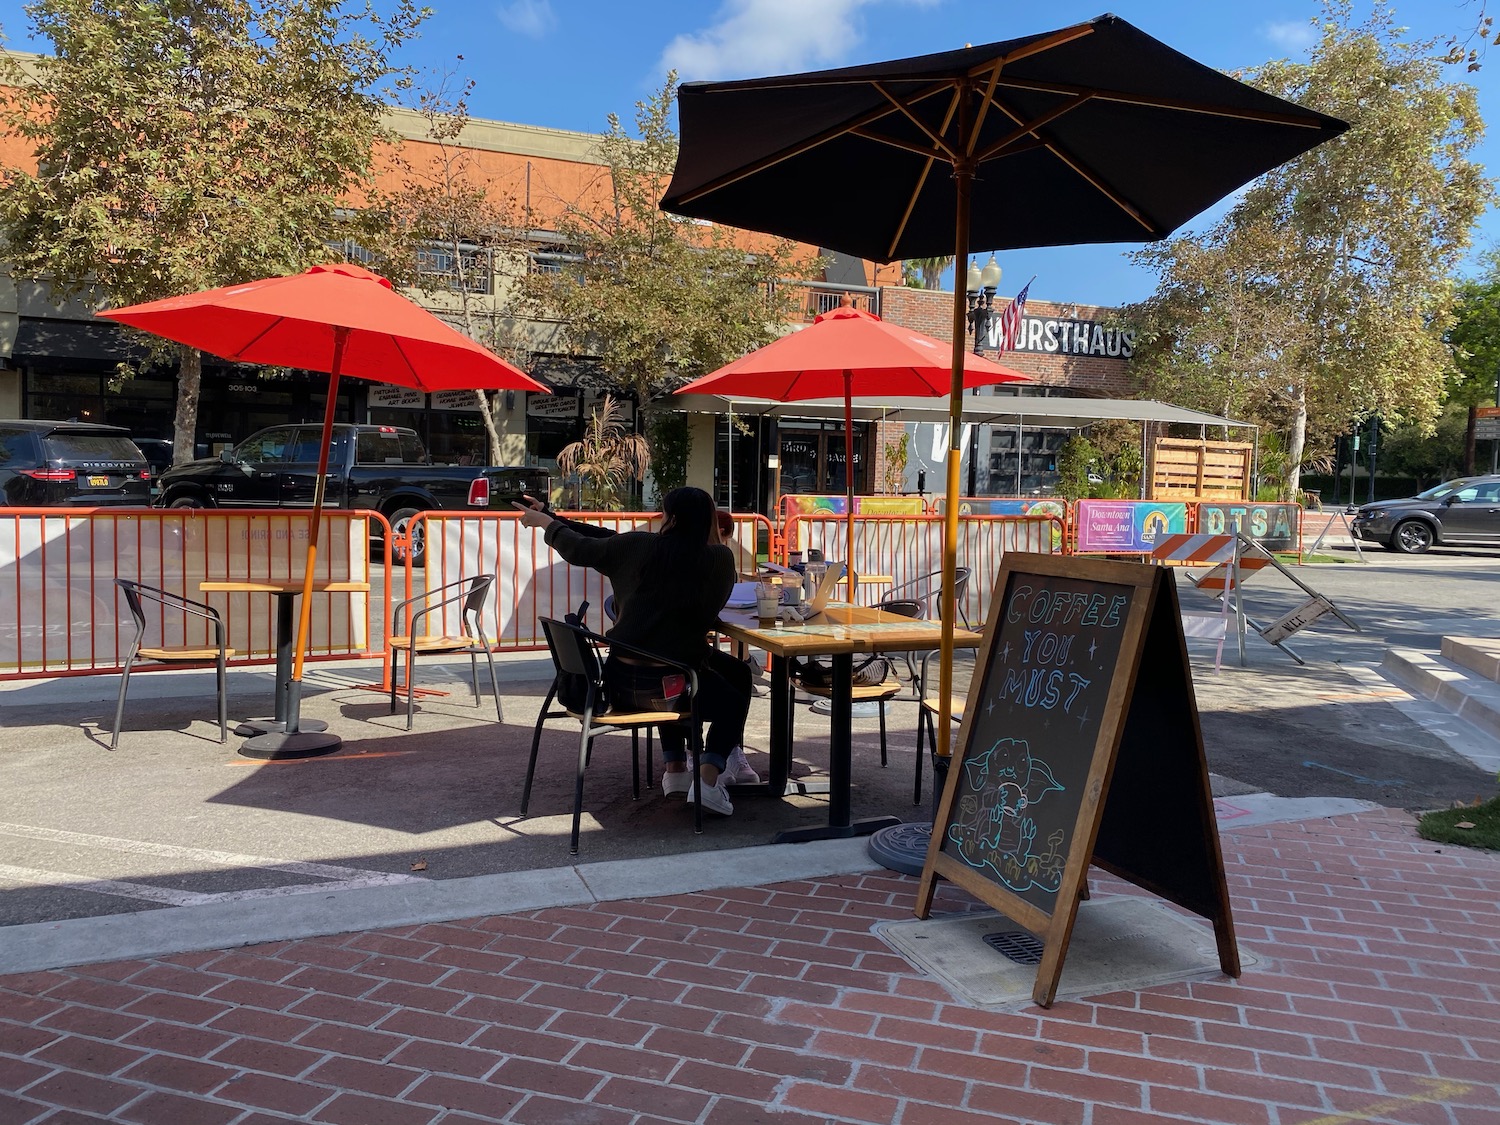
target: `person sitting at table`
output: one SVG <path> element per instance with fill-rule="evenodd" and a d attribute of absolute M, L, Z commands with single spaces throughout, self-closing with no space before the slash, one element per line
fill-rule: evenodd
<path fill-rule="evenodd" d="M 734 811 L 726 785 L 754 783 L 760 779 L 745 760 L 742 743 L 752 693 L 750 668 L 706 640 L 735 583 L 734 554 L 718 540 L 714 502 L 704 490 L 685 486 L 665 494 L 661 530 L 616 533 L 558 518 L 530 496 L 518 503 L 525 526 L 544 528 L 544 541 L 570 564 L 589 567 L 610 578 L 618 617 L 606 636 L 692 666 L 699 676 L 698 713 L 709 723 L 697 780 L 690 778 L 683 732 L 676 726 L 660 728 L 664 766 L 662 784 L 665 795 L 685 794 L 688 801 L 725 816 Z M 660 707 L 664 692 L 662 670 L 612 650 L 603 668 L 612 706 L 631 711 Z"/>

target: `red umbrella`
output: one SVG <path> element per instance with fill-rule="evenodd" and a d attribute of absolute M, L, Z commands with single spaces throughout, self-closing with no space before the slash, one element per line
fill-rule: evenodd
<path fill-rule="evenodd" d="M 549 389 L 398 293 L 388 280 L 353 264 L 318 265 L 300 274 L 254 281 L 101 312 L 99 316 L 126 324 L 229 360 L 327 372 L 330 376 L 308 542 L 293 675 L 284 757 L 330 750 L 340 745 L 337 737 L 299 731 L 300 685 L 310 621 L 310 604 L 338 382 L 342 374 L 428 390 L 459 389 L 521 389 L 549 394 Z"/>
<path fill-rule="evenodd" d="M 852 400 L 856 389 L 861 396 L 945 396 L 953 379 L 950 346 L 916 331 L 888 323 L 871 313 L 845 306 L 817 316 L 811 326 L 787 335 L 679 388 L 678 393 L 733 395 L 787 401 L 843 397 L 845 403 L 846 557 L 850 572 L 850 594 L 854 590 L 853 557 L 854 480 Z M 963 388 L 1031 380 L 1028 376 L 975 354 L 964 353 Z"/>

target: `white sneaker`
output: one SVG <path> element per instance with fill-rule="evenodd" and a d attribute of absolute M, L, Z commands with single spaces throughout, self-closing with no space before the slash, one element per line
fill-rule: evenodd
<path fill-rule="evenodd" d="M 725 816 L 733 814 L 733 806 L 727 790 L 726 775 L 721 774 L 719 779 L 713 786 L 701 786 L 696 780 L 687 793 L 686 800 L 688 804 L 697 803 L 700 789 L 703 795 L 703 809 Z"/>
<path fill-rule="evenodd" d="M 748 763 L 743 746 L 736 746 L 730 753 L 721 776 L 726 779 L 728 784 L 749 785 L 759 784 L 762 779 L 756 770 Z"/>
<path fill-rule="evenodd" d="M 692 774 L 687 770 L 672 772 L 664 771 L 661 775 L 661 782 L 663 794 L 668 797 L 686 794 L 692 787 Z"/>

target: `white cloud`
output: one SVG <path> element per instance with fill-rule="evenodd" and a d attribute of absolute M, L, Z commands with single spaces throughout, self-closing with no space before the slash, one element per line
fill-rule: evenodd
<path fill-rule="evenodd" d="M 497 13 L 500 22 L 508 29 L 516 34 L 536 39 L 543 38 L 557 24 L 549 0 L 514 0 L 499 9 Z"/>
<path fill-rule="evenodd" d="M 1319 37 L 1319 30 L 1312 21 L 1305 20 L 1299 21 L 1278 21 L 1265 25 L 1262 29 L 1263 35 L 1277 48 L 1290 54 L 1305 52 L 1317 42 Z"/>
<path fill-rule="evenodd" d="M 676 69 L 681 80 L 720 79 L 789 72 L 839 65 L 861 41 L 859 13 L 875 0 L 727 0 L 716 15 L 716 22 L 704 31 L 676 36 L 664 50 L 659 70 Z"/>

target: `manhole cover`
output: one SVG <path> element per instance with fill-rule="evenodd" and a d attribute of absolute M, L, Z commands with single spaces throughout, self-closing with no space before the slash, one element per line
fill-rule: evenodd
<path fill-rule="evenodd" d="M 982 939 L 986 944 L 995 949 L 1014 962 L 1023 965 L 1039 965 L 1044 949 L 1043 942 L 1028 933 L 1013 931 L 984 934 Z"/>

